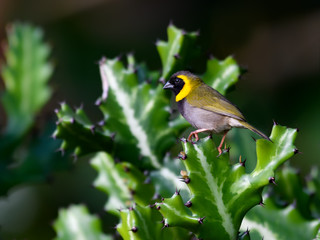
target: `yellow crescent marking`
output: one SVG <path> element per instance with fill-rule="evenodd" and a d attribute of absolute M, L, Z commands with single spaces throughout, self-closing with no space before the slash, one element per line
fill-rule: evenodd
<path fill-rule="evenodd" d="M 190 92 L 191 91 L 194 84 L 193 85 L 191 80 L 190 82 L 190 80 L 187 76 L 183 75 L 178 75 L 177 78 L 179 78 L 183 80 L 184 81 L 184 85 L 182 89 L 180 91 L 176 96 L 176 102 L 180 101 L 181 100 L 187 96 Z"/>

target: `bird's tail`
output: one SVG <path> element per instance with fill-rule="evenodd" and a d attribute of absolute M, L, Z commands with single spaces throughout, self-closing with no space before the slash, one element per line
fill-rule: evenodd
<path fill-rule="evenodd" d="M 272 142 L 270 138 L 260 131 L 254 127 L 249 124 L 249 123 L 242 121 L 241 120 L 241 124 L 246 128 L 256 133 L 265 139 L 270 141 Z"/>

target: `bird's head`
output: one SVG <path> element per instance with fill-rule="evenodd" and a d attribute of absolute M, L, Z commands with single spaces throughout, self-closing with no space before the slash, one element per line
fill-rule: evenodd
<path fill-rule="evenodd" d="M 175 93 L 177 102 L 183 99 L 194 89 L 203 82 L 202 81 L 198 76 L 197 76 L 188 71 L 179 71 L 172 75 L 169 80 L 164 86 L 163 89 L 170 89 Z"/>

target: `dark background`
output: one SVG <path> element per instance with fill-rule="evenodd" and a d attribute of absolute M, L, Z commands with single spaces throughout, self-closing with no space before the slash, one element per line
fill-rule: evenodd
<path fill-rule="evenodd" d="M 236 86 L 236 90 L 226 96 L 239 106 L 248 121 L 268 135 L 272 127 L 272 119 L 283 125 L 300 129 L 296 145 L 303 154 L 294 157 L 291 161 L 305 176 L 315 164 L 319 166 L 320 146 L 320 1 L 302 1 L 298 4 L 291 1 L 274 2 L 266 1 L 247 1 L 243 3 L 236 1 L 163 1 L 67 0 L 46 1 L 38 0 L 0 0 L 0 39 L 2 43 L 5 38 L 5 26 L 14 21 L 26 21 L 42 27 L 45 32 L 45 39 L 53 46 L 52 59 L 56 66 L 54 75 L 50 83 L 55 92 L 53 97 L 41 113 L 54 119 L 53 109 L 58 107 L 58 102 L 65 100 L 72 106 L 78 106 L 83 103 L 85 109 L 94 121 L 102 117 L 94 106 L 94 102 L 101 93 L 101 86 L 97 62 L 102 56 L 113 57 L 133 51 L 137 60 L 146 62 L 151 69 L 160 70 L 161 64 L 154 44 L 157 39 L 167 40 L 166 28 L 170 21 L 180 28 L 190 31 L 200 30 L 199 46 L 201 46 L 203 59 L 212 54 L 220 60 L 232 54 L 240 65 L 249 70 Z M 72 170 L 56 173 L 50 183 L 19 185 L 0 199 L 0 239 L 50 239 L 55 235 L 50 225 L 56 217 L 58 208 L 67 206 L 71 203 L 87 203 L 92 213 L 99 213 L 102 218 L 109 218 L 103 211 L 106 196 L 91 187 L 96 174 L 88 164 L 88 159 L 80 159 L 75 164 Z M 200 61 L 194 68 L 195 72 L 201 73 L 205 66 Z M 108 222 L 104 224 L 105 231 L 112 231 Z M 1 115 L 0 120 L 2 125 L 5 117 Z M 2 49 L 0 54 L 1 60 L 3 55 Z"/>

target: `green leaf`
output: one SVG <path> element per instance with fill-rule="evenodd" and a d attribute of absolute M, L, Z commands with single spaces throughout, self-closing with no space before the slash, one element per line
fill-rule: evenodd
<path fill-rule="evenodd" d="M 314 218 L 320 218 L 320 208 L 319 204 L 320 200 L 320 172 L 318 167 L 313 167 L 311 170 L 310 174 L 307 178 L 307 191 L 309 192 L 311 199 L 310 207 L 311 213 Z M 320 232 L 319 234 L 319 239 L 320 237 Z"/>
<path fill-rule="evenodd" d="M 69 239 L 87 240 L 91 239 L 98 240 L 111 240 L 113 237 L 103 234 L 100 220 L 97 217 L 90 215 L 88 210 L 85 206 L 81 205 L 73 205 L 66 209 L 62 209 L 59 211 L 59 215 L 53 226 L 57 234 L 56 240 L 71 240 Z"/>
<path fill-rule="evenodd" d="M 129 189 L 123 181 L 122 174 L 122 168 L 118 165 L 117 167 L 112 157 L 106 153 L 102 152 L 98 152 L 95 156 L 91 161 L 91 165 L 98 171 L 98 176 L 94 182 L 94 186 L 100 190 L 107 193 L 109 197 L 108 201 L 105 207 L 106 210 L 113 214 L 118 215 L 118 210 L 128 207 L 132 204 L 130 200 L 131 196 Z"/>
<path fill-rule="evenodd" d="M 255 235 L 257 237 L 252 237 L 253 240 L 257 240 L 262 238 L 270 240 L 284 240 L 288 239 L 297 240 L 304 240 L 314 239 L 320 227 L 320 220 L 308 220 L 304 219 L 294 205 L 290 205 L 285 208 L 279 208 L 275 206 L 272 200 L 268 198 L 264 200 L 265 205 L 264 207 L 258 206 L 255 207 L 248 212 L 242 223 L 241 228 L 243 230 L 249 229 L 251 235 Z"/>
<path fill-rule="evenodd" d="M 143 207 L 136 205 L 129 209 L 122 210 L 120 213 L 121 219 L 121 223 L 117 225 L 117 229 L 120 234 L 124 240 L 134 239 L 135 240 L 159 240 L 166 239 L 170 240 L 181 239 L 190 239 L 190 235 L 189 232 L 183 229 L 175 228 L 164 228 L 162 222 L 161 224 L 162 217 L 157 210 L 148 206 L 147 207 Z"/>
<path fill-rule="evenodd" d="M 94 152 L 101 151 L 103 150 L 108 152 L 112 152 L 114 144 L 112 138 L 103 132 L 99 130 L 99 126 L 93 125 L 86 115 L 82 108 L 79 108 L 74 112 L 67 104 L 63 103 L 61 105 L 61 109 L 56 111 L 58 119 L 57 123 L 57 127 L 53 135 L 54 138 L 64 139 L 59 150 L 63 152 L 67 150 L 74 150 L 73 155 L 76 159 L 79 156 Z"/>
<path fill-rule="evenodd" d="M 173 25 L 169 25 L 167 29 L 168 38 L 168 42 L 162 41 L 157 41 L 156 45 L 161 59 L 162 65 L 162 74 L 161 79 L 168 79 L 175 71 L 182 70 L 186 68 L 186 62 L 191 58 L 197 53 L 197 49 L 195 47 L 195 43 L 198 33 L 196 32 L 188 33 L 183 30 L 177 28 Z"/>
<path fill-rule="evenodd" d="M 94 183 L 95 187 L 108 194 L 109 198 L 105 208 L 108 212 L 118 215 L 120 210 L 128 207 L 135 203 L 142 205 L 149 205 L 154 194 L 155 190 L 149 178 L 145 176 L 132 164 L 124 162 L 115 164 L 113 158 L 109 154 L 99 151 L 91 161 L 91 165 L 98 171 L 98 176 Z"/>
<path fill-rule="evenodd" d="M 273 189 L 273 199 L 278 206 L 288 205 L 291 204 L 295 204 L 297 209 L 304 218 L 308 219 L 312 218 L 310 210 L 310 202 L 311 204 L 310 194 L 305 191 L 303 183 L 299 175 L 297 170 L 285 163 L 285 166 L 280 170 L 276 172 L 276 177 L 275 177 L 277 185 L 273 186 L 272 191 Z"/>
<path fill-rule="evenodd" d="M 104 59 L 100 62 L 100 68 L 103 86 L 103 93 L 100 101 L 101 105 L 100 107 L 104 115 L 105 121 L 104 129 L 107 131 L 115 132 L 115 140 L 116 144 L 115 155 L 121 159 L 127 159 L 132 162 L 141 166 L 156 168 L 157 169 L 161 167 L 161 162 L 165 154 L 170 148 L 176 140 L 174 136 L 180 132 L 184 125 L 180 123 L 171 127 L 169 120 L 169 113 L 167 107 L 169 100 L 165 95 L 161 85 L 153 86 L 147 82 L 139 82 L 138 77 L 132 66 L 125 68 L 122 63 L 117 59 L 110 60 Z"/>
<path fill-rule="evenodd" d="M 202 77 L 203 81 L 207 84 L 215 89 L 222 94 L 225 95 L 229 87 L 233 85 L 237 82 L 240 75 L 240 69 L 235 60 L 231 57 L 227 57 L 224 61 L 220 61 L 214 58 L 210 59 L 207 63 L 207 67 L 206 71 Z"/>
<path fill-rule="evenodd" d="M 28 147 L 28 151 L 24 152 L 23 156 L 19 156 L 18 160 L 15 164 L 8 167 L 1 167 L 0 170 L 0 195 L 6 194 L 8 190 L 17 185 L 21 184 L 25 184 L 42 182 L 47 181 L 50 176 L 56 171 L 65 170 L 71 166 L 71 162 L 65 157 L 61 157 L 60 154 L 54 153 L 59 146 L 59 142 L 49 137 L 55 126 L 54 122 L 49 123 L 43 131 L 39 136 L 29 138 L 32 140 Z"/>
<path fill-rule="evenodd" d="M 191 197 L 188 201 L 184 203 L 179 195 L 165 200 L 161 203 L 156 203 L 169 225 L 183 227 L 190 229 L 200 238 L 205 237 L 211 239 L 235 239 L 237 235 L 242 220 L 247 211 L 261 202 L 261 193 L 264 186 L 269 184 L 269 178 L 274 176 L 274 172 L 277 167 L 292 156 L 295 148 L 293 142 L 296 136 L 296 130 L 276 125 L 275 124 L 271 135 L 272 143 L 264 139 L 257 140 L 257 165 L 254 171 L 249 174 L 245 173 L 245 169 L 242 162 L 231 166 L 227 150 L 218 158 L 218 152 L 211 138 L 207 137 L 194 144 L 184 141 L 183 146 L 186 156 L 182 162 L 186 168 L 186 173 L 183 178 L 189 189 Z M 192 215 L 187 213 L 185 203 L 192 212 Z"/>
<path fill-rule="evenodd" d="M 151 171 L 150 176 L 155 187 L 156 193 L 165 198 L 170 197 L 174 191 L 179 190 L 181 195 L 184 200 L 190 198 L 190 191 L 182 180 L 181 178 L 180 171 L 185 169 L 183 165 L 179 159 L 171 159 L 168 154 L 164 159 L 164 163 L 162 168 L 158 170 Z"/>
<path fill-rule="evenodd" d="M 33 123 L 35 115 L 47 102 L 51 95 L 51 91 L 47 84 L 53 70 L 52 64 L 48 63 L 48 58 L 50 53 L 50 49 L 48 45 L 43 43 L 43 31 L 28 24 L 15 23 L 8 28 L 8 46 L 5 50 L 6 65 L 2 68 L 2 75 L 6 89 L 1 99 L 5 110 L 7 114 L 7 125 L 5 131 L 5 136 L 11 138 L 18 138 L 24 134 L 30 127 Z"/>

